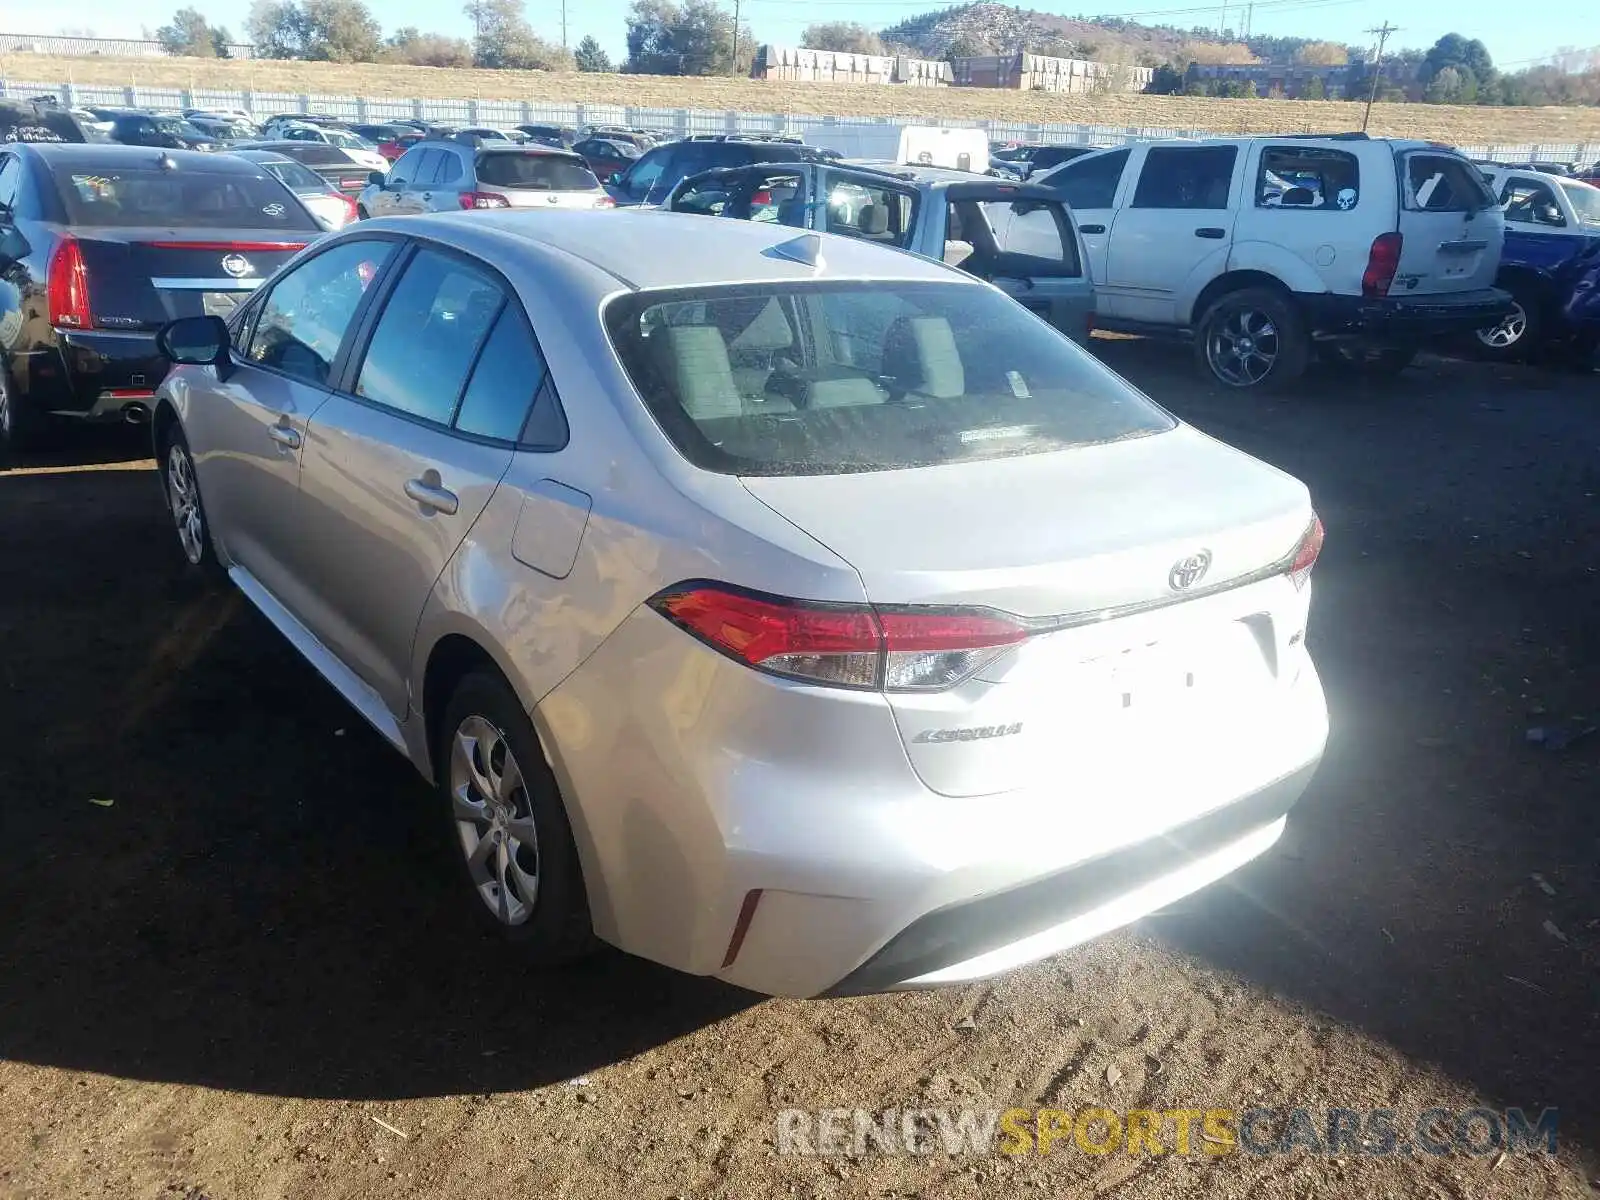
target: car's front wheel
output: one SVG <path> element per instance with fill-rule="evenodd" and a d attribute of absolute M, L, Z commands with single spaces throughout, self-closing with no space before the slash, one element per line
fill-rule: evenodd
<path fill-rule="evenodd" d="M 553 965 L 580 957 L 595 947 L 580 864 L 560 793 L 526 713 L 508 685 L 494 673 L 478 672 L 468 675 L 453 691 L 442 724 L 436 772 L 453 855 L 460 866 L 477 919 L 502 939 L 515 943 L 538 963 Z"/>
<path fill-rule="evenodd" d="M 166 500 L 182 554 L 190 567 L 212 579 L 220 579 L 224 572 L 213 546 L 209 521 L 201 495 L 192 453 L 181 428 L 174 422 L 162 435 L 159 467 Z"/>
<path fill-rule="evenodd" d="M 1476 331 L 1475 337 L 1479 356 L 1493 361 L 1512 362 L 1524 360 L 1534 352 L 1542 339 L 1543 323 L 1540 305 L 1530 289 L 1512 287 L 1513 305 L 1511 311 L 1496 324 Z"/>
<path fill-rule="evenodd" d="M 1290 383 L 1305 373 L 1311 353 L 1311 336 L 1301 315 L 1289 297 L 1269 288 L 1247 288 L 1221 296 L 1205 312 L 1197 329 L 1196 350 L 1200 364 L 1220 384 L 1236 390 L 1270 389 Z"/>

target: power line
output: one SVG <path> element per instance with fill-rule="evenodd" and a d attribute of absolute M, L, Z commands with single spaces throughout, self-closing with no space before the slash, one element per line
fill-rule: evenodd
<path fill-rule="evenodd" d="M 1366 105 L 1362 128 L 1363 133 L 1367 130 L 1370 117 L 1381 77 L 1384 50 L 1389 37 L 1400 30 L 1396 27 L 1392 27 L 1386 20 L 1382 26 L 1364 31 L 1379 37 L 1373 70 L 1372 82 Z"/>

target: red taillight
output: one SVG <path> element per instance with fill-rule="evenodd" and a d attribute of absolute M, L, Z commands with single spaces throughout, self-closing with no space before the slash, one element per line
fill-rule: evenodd
<path fill-rule="evenodd" d="M 346 223 L 358 220 L 359 211 L 358 204 L 354 198 L 341 192 L 334 191 L 329 193 L 343 202 L 346 212 Z"/>
<path fill-rule="evenodd" d="M 615 208 L 616 204 L 615 199 L 608 195 L 604 195 L 596 199 L 594 203 L 595 208 L 600 209 Z"/>
<path fill-rule="evenodd" d="M 1325 537 L 1324 525 L 1319 518 L 1315 517 L 1304 535 L 1290 563 L 1287 573 L 1297 590 L 1303 589 L 1309 581 L 1313 569 L 1323 548 Z"/>
<path fill-rule="evenodd" d="M 753 595 L 708 584 L 661 593 L 650 602 L 657 611 L 719 651 L 759 670 L 815 683 L 854 688 L 897 691 L 942 689 L 960 682 L 1029 635 L 1027 626 L 1002 614 L 936 609 L 877 609 L 863 605 L 824 604 Z"/>
<path fill-rule="evenodd" d="M 464 210 L 510 208 L 510 202 L 505 196 L 493 193 L 477 192 L 464 192 L 459 195 L 459 205 Z"/>
<path fill-rule="evenodd" d="M 302 241 L 190 241 L 166 240 L 141 243 L 152 248 L 230 253 L 265 252 L 297 252 L 305 247 L 307 243 Z"/>
<path fill-rule="evenodd" d="M 772 204 L 772 199 L 770 191 L 761 190 L 756 192 L 752 195 L 750 203 L 753 205 L 764 206 Z"/>
<path fill-rule="evenodd" d="M 59 327 L 88 328 L 92 325 L 90 306 L 88 273 L 77 238 L 66 236 L 58 244 L 48 264 L 47 285 L 48 306 L 51 325 Z"/>
<path fill-rule="evenodd" d="M 1362 294 L 1367 297 L 1387 297 L 1400 263 L 1403 238 L 1397 231 L 1377 235 L 1371 246 L 1368 263 L 1362 278 Z"/>

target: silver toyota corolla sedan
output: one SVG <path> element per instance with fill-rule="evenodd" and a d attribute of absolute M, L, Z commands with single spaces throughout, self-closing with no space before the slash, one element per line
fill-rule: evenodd
<path fill-rule="evenodd" d="M 370 221 L 314 243 L 232 316 L 175 321 L 162 336 L 176 367 L 160 390 L 154 428 L 167 500 L 189 564 L 228 577 L 376 729 L 433 781 L 472 910 L 541 963 L 565 960 L 600 940 L 680 969 L 794 997 L 916 987 L 982 977 L 1049 955 L 1174 901 L 1269 848 L 1319 760 L 1328 731 L 1324 697 L 1305 644 L 1311 577 L 1323 534 L 1303 484 L 1181 423 L 999 291 L 940 264 L 834 235 L 660 213 L 495 212 Z"/>

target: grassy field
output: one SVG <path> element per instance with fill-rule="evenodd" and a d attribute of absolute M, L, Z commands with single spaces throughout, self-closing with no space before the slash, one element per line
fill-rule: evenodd
<path fill-rule="evenodd" d="M 357 64 L 181 59 L 61 58 L 28 54 L 0 55 L 0 77 L 38 82 L 181 87 L 387 97 L 466 98 L 577 102 L 758 112 L 960 118 L 1207 129 L 1223 133 L 1349 130 L 1360 125 L 1360 106 L 1341 102 L 1242 100 L 1132 95 L 1067 96 L 979 89 L 936 89 L 784 83 L 740 79 L 498 72 Z M 1600 142 L 1600 108 L 1504 108 L 1378 104 L 1373 111 L 1372 133 L 1433 138 L 1459 144 Z"/>

